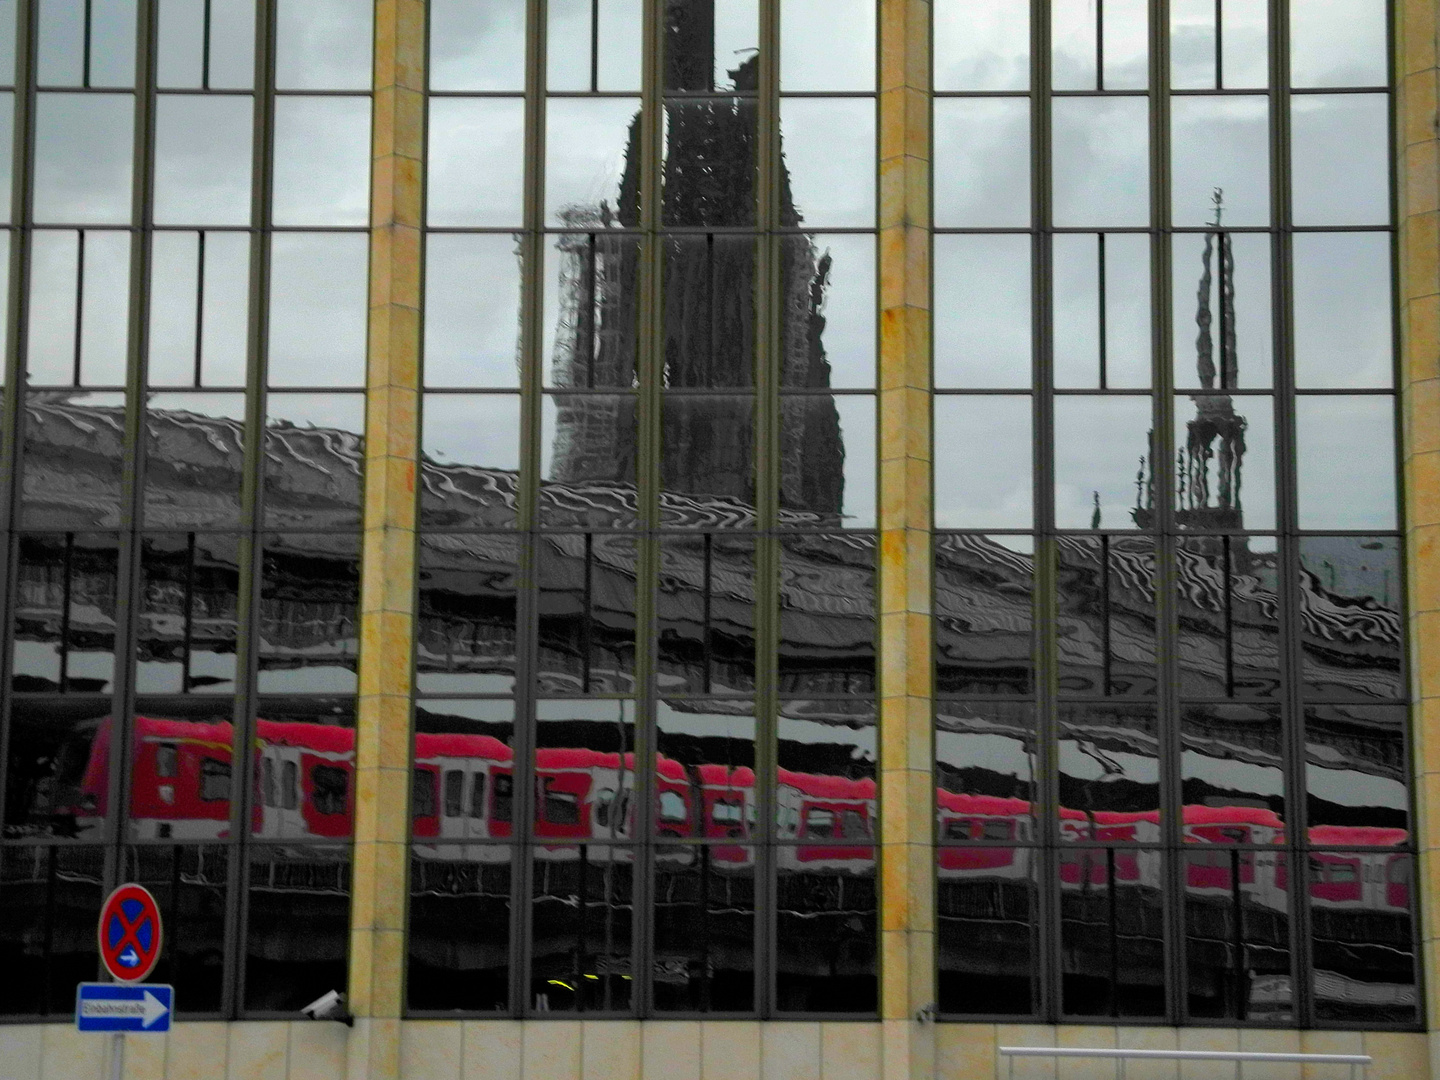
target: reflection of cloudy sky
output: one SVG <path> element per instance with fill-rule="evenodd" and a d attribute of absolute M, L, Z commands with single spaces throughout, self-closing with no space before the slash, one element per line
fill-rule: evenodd
<path fill-rule="evenodd" d="M 278 0 L 276 14 L 276 87 L 282 89 L 369 90 L 372 81 L 371 50 L 373 31 L 373 0 Z"/>
<path fill-rule="evenodd" d="M 427 220 L 431 226 L 516 226 L 522 224 L 524 111 L 524 100 L 518 98 L 436 98 L 429 102 Z"/>
<path fill-rule="evenodd" d="M 546 217 L 549 224 L 560 224 L 560 212 L 572 206 L 594 208 L 603 200 L 614 210 L 618 201 L 620 181 L 624 170 L 630 125 L 638 111 L 639 104 L 637 99 L 573 99 L 557 98 L 547 102 L 546 123 Z"/>
<path fill-rule="evenodd" d="M 794 202 L 804 225 L 815 227 L 871 227 L 875 220 L 875 101 L 869 98 L 782 98 L 780 121 L 784 162 L 788 170 Z"/>
<path fill-rule="evenodd" d="M 871 0 L 782 0 L 780 7 L 781 46 L 780 65 L 781 91 L 856 91 L 873 90 L 875 86 L 875 31 L 876 4 Z"/>
<path fill-rule="evenodd" d="M 1096 89 L 1096 23 L 1095 0 L 1052 0 L 1052 83 L 1056 89 Z M 1109 89 L 1142 89 L 1148 83 L 1148 21 L 1146 0 L 1106 0 L 1104 7 L 1104 88 Z"/>
<path fill-rule="evenodd" d="M 370 142 L 371 104 L 369 97 L 280 97 L 275 100 L 273 214 L 276 225 L 344 226 L 366 225 L 369 217 Z"/>
<path fill-rule="evenodd" d="M 253 98 L 246 96 L 165 95 L 157 97 L 154 197 L 154 214 L 157 224 L 247 225 L 250 219 L 253 112 Z"/>
<path fill-rule="evenodd" d="M 98 224 L 122 224 L 130 222 L 134 104 L 133 95 L 47 93 L 38 95 L 36 118 L 34 217 L 39 222 Z"/>
<path fill-rule="evenodd" d="M 277 386 L 363 386 L 365 357 L 368 250 L 368 237 L 362 233 L 327 234 L 283 233 L 272 238 L 270 305 L 269 382 Z"/>
<path fill-rule="evenodd" d="M 1267 0 L 1226 0 L 1221 7 L 1222 80 L 1225 89 L 1263 87 L 1268 85 Z M 1215 87 L 1215 0 L 1170 0 L 1171 26 L 1171 85 L 1179 89 L 1211 89 Z"/>
<path fill-rule="evenodd" d="M 425 384 L 432 387 L 518 387 L 517 348 L 520 322 L 520 268 L 516 237 L 510 234 L 487 235 L 437 234 L 428 238 L 426 252 Z"/>
<path fill-rule="evenodd" d="M 964 3 L 945 3 L 934 5 L 933 19 L 934 83 L 936 90 L 1024 90 L 1029 84 L 1029 0 L 968 0 Z"/>
<path fill-rule="evenodd" d="M 430 85 L 435 90 L 520 91 L 524 89 L 525 36 L 526 0 L 488 0 L 481 4 L 465 0 L 431 0 L 429 7 L 430 42 L 429 71 Z"/>
<path fill-rule="evenodd" d="M 427 394 L 424 403 L 422 453 L 434 461 L 496 469 L 517 469 L 519 465 L 520 440 L 519 433 L 520 413 L 519 396 L 511 394 L 463 394 L 457 395 Z"/>
<path fill-rule="evenodd" d="M 63 385 L 72 382 L 76 323 L 78 236 L 74 231 L 38 231 L 32 239 L 28 371 L 33 385 Z M 130 237 L 126 232 L 88 231 L 85 235 L 85 266 L 81 328 L 81 381 L 83 385 L 114 386 L 124 385 L 128 334 Z"/>
<path fill-rule="evenodd" d="M 1054 100 L 1052 114 L 1054 223 L 1060 226 L 1143 226 L 1149 223 L 1148 99 L 1136 97 L 1111 98 L 1061 98 Z"/>

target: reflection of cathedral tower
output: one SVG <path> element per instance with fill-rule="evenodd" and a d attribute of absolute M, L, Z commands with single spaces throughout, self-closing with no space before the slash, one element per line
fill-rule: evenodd
<path fill-rule="evenodd" d="M 662 384 L 668 389 L 732 391 L 734 396 L 667 396 L 661 436 L 661 472 L 667 491 L 754 501 L 755 295 L 759 246 L 753 236 L 701 230 L 751 226 L 755 221 L 756 111 L 754 95 L 759 65 L 753 55 L 730 72 L 737 96 L 671 98 L 666 102 L 661 223 L 697 231 L 667 235 L 662 244 L 663 312 Z M 638 327 L 639 247 L 635 240 L 610 230 L 639 223 L 639 123 L 632 123 L 616 209 L 571 207 L 564 222 L 578 232 L 560 239 L 559 316 L 552 362 L 557 388 L 629 388 L 633 383 Z M 781 336 L 780 379 L 786 389 L 828 388 L 831 373 L 821 339 L 830 260 L 803 234 L 791 234 L 780 239 Z M 783 408 L 781 444 L 782 503 L 788 508 L 837 515 L 843 498 L 843 449 L 837 411 L 827 395 L 788 400 Z M 624 452 L 635 420 L 630 399 L 571 397 L 558 410 L 551 479 L 568 482 L 627 480 L 635 474 Z M 668 0 L 666 89 L 691 94 L 715 93 L 714 0 Z M 793 228 L 801 222 L 782 166 L 779 193 L 780 225 Z"/>
<path fill-rule="evenodd" d="M 1187 422 L 1185 444 L 1176 447 L 1176 524 L 1182 528 L 1224 530 L 1243 529 L 1242 479 L 1247 419 L 1235 412 L 1233 398 L 1224 392 L 1191 395 L 1197 414 Z M 1197 371 L 1199 386 L 1206 391 L 1235 389 L 1238 384 L 1238 356 L 1236 326 L 1233 241 L 1230 233 L 1221 228 L 1222 191 L 1214 190 L 1215 221 L 1205 235 L 1197 294 Z M 1153 479 L 1148 468 L 1151 458 L 1143 458 L 1136 480 L 1137 500 L 1132 516 L 1139 527 L 1148 528 L 1153 518 Z M 1212 291 L 1218 295 L 1218 329 L 1212 309 Z M 1219 341 L 1219 367 L 1216 363 L 1215 341 Z M 1153 452 L 1155 441 L 1152 431 L 1150 441 Z"/>
<path fill-rule="evenodd" d="M 1227 394 L 1194 395 L 1197 414 L 1188 422 L 1185 447 L 1177 447 L 1177 522 L 1181 527 L 1227 529 L 1243 528 L 1241 492 L 1246 419 L 1235 412 L 1232 398 Z M 1222 211 L 1221 191 L 1215 190 L 1215 230 L 1205 234 L 1201 276 L 1197 294 L 1197 368 L 1201 388 L 1216 390 L 1215 339 L 1219 339 L 1219 390 L 1235 389 L 1238 378 L 1236 334 L 1233 242 L 1229 233 L 1220 227 Z M 1218 264 L 1219 334 L 1212 334 L 1211 292 L 1213 283 L 1212 262 Z"/>

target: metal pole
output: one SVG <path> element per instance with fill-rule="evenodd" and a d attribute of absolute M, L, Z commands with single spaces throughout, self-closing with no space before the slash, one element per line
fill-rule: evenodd
<path fill-rule="evenodd" d="M 125 1037 L 122 1032 L 115 1032 L 112 1036 L 111 1043 L 110 1066 L 110 1080 L 122 1080 L 124 1070 L 123 1066 Z"/>

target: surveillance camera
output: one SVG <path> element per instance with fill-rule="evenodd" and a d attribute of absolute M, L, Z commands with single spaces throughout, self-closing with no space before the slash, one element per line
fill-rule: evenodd
<path fill-rule="evenodd" d="M 302 1008 L 301 1012 L 311 1020 L 333 1020 L 345 1023 L 348 1026 L 353 1026 L 353 1019 L 345 1008 L 345 995 L 337 991 L 331 990 L 319 998 Z"/>

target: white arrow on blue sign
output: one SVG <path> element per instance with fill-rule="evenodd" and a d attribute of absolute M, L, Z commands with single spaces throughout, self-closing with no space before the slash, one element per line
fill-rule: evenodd
<path fill-rule="evenodd" d="M 76 1026 L 80 1032 L 137 1032 L 160 1033 L 170 1029 L 173 1006 L 173 989 L 171 985 L 157 984 L 79 983 L 77 987 L 76 1008 Z"/>

